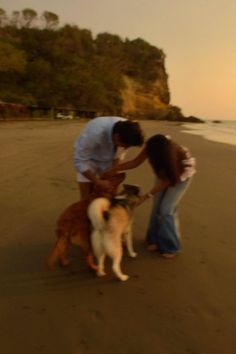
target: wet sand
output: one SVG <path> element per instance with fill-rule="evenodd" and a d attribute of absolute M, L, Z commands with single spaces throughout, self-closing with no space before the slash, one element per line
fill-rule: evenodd
<path fill-rule="evenodd" d="M 133 354 L 139 353 L 156 354 L 211 354 L 234 353 L 236 345 L 235 331 L 236 295 L 235 219 L 236 191 L 235 179 L 236 169 L 236 146 L 207 141 L 198 136 L 182 133 L 177 123 L 141 122 L 147 136 L 160 132 L 169 134 L 178 142 L 189 147 L 198 162 L 198 172 L 180 206 L 180 220 L 182 235 L 182 251 L 180 256 L 173 260 L 166 260 L 159 257 L 157 253 L 147 253 L 144 243 L 145 233 L 151 206 L 151 200 L 136 209 L 134 228 L 134 244 L 138 255 L 137 259 L 130 259 L 125 255 L 122 262 L 122 268 L 131 277 L 125 284 L 115 279 L 107 262 L 107 276 L 101 279 L 87 271 L 82 253 L 75 246 L 70 250 L 71 265 L 66 271 L 56 268 L 51 272 L 45 272 L 43 266 L 44 260 L 55 240 L 54 230 L 57 218 L 62 211 L 79 197 L 71 160 L 72 145 L 84 122 L 39 122 L 0 122 L 0 162 L 1 166 L 0 185 L 0 324 L 1 354 L 71 354 L 96 353 Z M 128 173 L 127 181 L 140 184 L 145 193 L 153 181 L 153 175 L 149 165 L 144 165 Z M 127 157 L 132 157 L 139 149 L 132 149 Z"/>

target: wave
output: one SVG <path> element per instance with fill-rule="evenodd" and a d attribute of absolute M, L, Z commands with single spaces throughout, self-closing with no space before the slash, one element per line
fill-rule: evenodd
<path fill-rule="evenodd" d="M 187 123 L 182 126 L 183 127 L 182 132 L 190 134 L 199 135 L 203 137 L 208 140 L 218 142 L 224 143 L 236 146 L 236 121 L 223 121 L 219 123 L 215 123 L 210 121 L 208 121 L 204 124 L 191 124 Z"/>

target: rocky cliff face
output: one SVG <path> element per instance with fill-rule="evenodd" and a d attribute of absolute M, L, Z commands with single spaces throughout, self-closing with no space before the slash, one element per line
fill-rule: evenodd
<path fill-rule="evenodd" d="M 158 77 L 155 81 L 149 82 L 141 82 L 133 79 L 127 76 L 123 76 L 125 87 L 122 92 L 123 106 L 122 108 L 125 115 L 136 116 L 141 118 L 154 119 L 158 118 L 162 118 L 167 115 L 169 109 L 169 105 L 170 97 L 168 85 L 168 78 L 166 73 L 164 69 L 159 68 L 158 73 Z"/>
<path fill-rule="evenodd" d="M 204 120 L 197 117 L 192 116 L 186 117 L 182 114 L 181 108 L 174 106 L 170 105 L 170 97 L 167 80 L 167 75 L 163 75 L 161 78 L 160 74 L 158 79 L 151 83 L 141 83 L 127 76 L 123 77 L 125 83 L 125 87 L 122 92 L 123 106 L 122 108 L 124 116 L 131 117 L 138 119 L 144 119 L 163 120 L 183 122 L 204 123 Z"/>

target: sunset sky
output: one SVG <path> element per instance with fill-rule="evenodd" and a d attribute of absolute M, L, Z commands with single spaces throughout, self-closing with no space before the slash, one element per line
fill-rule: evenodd
<path fill-rule="evenodd" d="M 44 10 L 54 12 L 59 16 L 61 26 L 65 23 L 74 24 L 81 28 L 90 29 L 94 35 L 103 32 L 117 34 L 123 39 L 127 38 L 132 39 L 139 37 L 164 50 L 166 54 L 166 69 L 169 75 L 169 86 L 171 94 L 171 104 L 179 106 L 185 115 L 194 115 L 206 119 L 236 119 L 236 0 L 230 0 L 28 0 L 0 0 L 0 6 L 10 15 L 12 11 L 27 8 L 34 9 L 40 15 Z"/>

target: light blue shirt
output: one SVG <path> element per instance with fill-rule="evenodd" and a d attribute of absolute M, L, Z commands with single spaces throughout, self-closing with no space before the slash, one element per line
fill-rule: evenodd
<path fill-rule="evenodd" d="M 88 162 L 92 160 L 97 163 L 109 162 L 112 164 L 115 154 L 115 148 L 114 143 L 112 137 L 113 128 L 116 122 L 127 119 L 120 117 L 99 117 L 91 120 L 85 127 L 82 131 L 80 135 L 75 142 L 74 146 L 73 161 L 75 167 L 77 171 L 82 173 L 89 169 Z"/>

